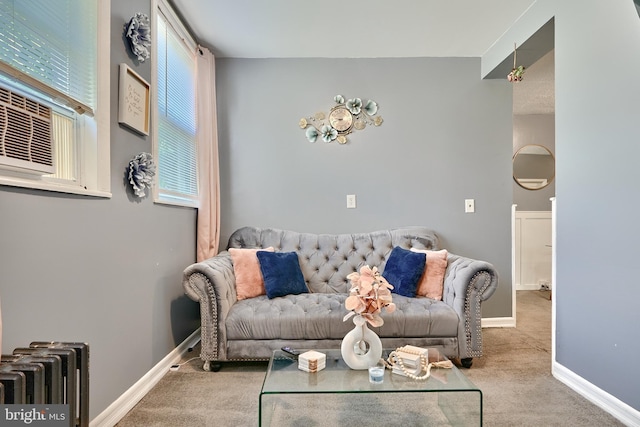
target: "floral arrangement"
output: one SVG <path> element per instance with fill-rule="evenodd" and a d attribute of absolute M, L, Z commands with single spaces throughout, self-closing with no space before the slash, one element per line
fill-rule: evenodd
<path fill-rule="evenodd" d="M 517 82 L 522 80 L 524 73 L 525 67 L 521 65 L 511 71 L 507 77 L 508 81 L 511 82 Z"/>
<path fill-rule="evenodd" d="M 351 283 L 350 293 L 345 302 L 345 307 L 352 311 L 346 315 L 343 320 L 344 321 L 355 315 L 361 315 L 372 327 L 378 327 L 383 325 L 384 321 L 379 314 L 383 308 L 390 313 L 394 311 L 396 307 L 392 300 L 391 290 L 393 288 L 379 272 L 376 266 L 372 268 L 365 264 L 358 272 L 351 273 L 347 277 Z"/>
<path fill-rule="evenodd" d="M 153 181 L 153 177 L 155 176 L 155 165 L 151 154 L 143 152 L 137 155 L 134 159 L 130 160 L 128 168 L 128 179 L 136 196 L 141 198 L 145 196 L 145 192 L 146 188 L 150 188 Z"/>
<path fill-rule="evenodd" d="M 507 75 L 507 78 L 509 82 L 517 82 L 522 81 L 523 76 L 525 71 L 525 67 L 521 65 L 520 66 L 516 66 L 517 56 L 517 52 L 516 45 L 514 42 L 514 58 L 512 71 Z"/>
<path fill-rule="evenodd" d="M 347 136 L 355 130 L 363 130 L 367 124 L 376 126 L 380 126 L 383 122 L 382 116 L 376 116 L 378 109 L 378 104 L 372 100 L 368 100 L 364 104 L 361 98 L 356 98 L 346 99 L 341 95 L 336 95 L 334 98 L 335 106 L 331 109 L 342 108 L 347 109 L 351 116 L 352 125 L 345 129 L 340 130 L 333 127 L 327 116 L 324 112 L 318 112 L 314 116 L 304 117 L 299 120 L 299 125 L 301 129 L 306 129 L 305 134 L 309 142 L 315 142 L 319 137 L 325 142 L 331 142 L 336 141 L 340 144 L 347 144 Z"/>
<path fill-rule="evenodd" d="M 143 62 L 151 56 L 149 50 L 151 46 L 150 23 L 149 18 L 146 14 L 140 13 L 136 13 L 125 26 L 125 34 L 129 42 L 131 50 L 140 62 Z"/>

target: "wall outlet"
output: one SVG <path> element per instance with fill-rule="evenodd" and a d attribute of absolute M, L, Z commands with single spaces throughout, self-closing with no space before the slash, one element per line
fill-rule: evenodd
<path fill-rule="evenodd" d="M 465 199 L 465 213 L 474 213 L 475 211 L 475 203 L 474 199 Z"/>
<path fill-rule="evenodd" d="M 351 209 L 356 208 L 356 195 L 347 195 L 347 208 Z"/>

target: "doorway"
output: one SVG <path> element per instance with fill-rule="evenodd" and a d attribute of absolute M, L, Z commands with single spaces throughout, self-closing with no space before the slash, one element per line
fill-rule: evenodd
<path fill-rule="evenodd" d="M 513 194 L 514 206 L 512 211 L 513 249 L 513 305 L 515 311 L 517 290 L 535 290 L 550 291 L 553 286 L 553 252 L 552 201 L 555 197 L 555 180 L 554 175 L 544 188 L 529 187 L 513 181 Z M 513 83 L 513 154 L 521 152 L 524 147 L 544 148 L 550 153 L 555 166 L 555 80 L 554 73 L 555 65 L 554 50 L 552 49 L 526 69 L 523 81 Z M 514 310 L 514 323 L 518 322 Z"/>

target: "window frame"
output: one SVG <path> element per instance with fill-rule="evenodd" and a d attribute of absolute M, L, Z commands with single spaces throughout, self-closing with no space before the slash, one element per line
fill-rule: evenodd
<path fill-rule="evenodd" d="M 79 175 L 77 182 L 68 181 L 42 176 L 36 176 L 28 174 L 4 169 L 0 169 L 0 185 L 42 190 L 64 193 L 107 198 L 111 198 L 110 144 L 111 72 L 110 60 L 111 46 L 111 0 L 97 0 L 97 7 L 97 82 L 96 105 L 93 117 L 89 118 L 83 115 L 77 115 L 78 123 L 76 129 L 78 148 L 78 162 L 77 167 Z"/>
<path fill-rule="evenodd" d="M 178 34 L 187 47 L 195 52 L 197 48 L 197 42 L 187 29 L 181 19 L 167 0 L 152 0 L 151 28 L 153 34 L 157 34 L 158 24 L 158 13 L 162 13 L 167 19 Z M 195 143 L 196 155 L 196 162 L 195 166 L 197 191 L 196 195 L 192 198 L 174 194 L 171 191 L 161 190 L 158 183 L 159 178 L 157 173 L 155 177 L 155 182 L 153 186 L 153 193 L 154 203 L 199 208 L 199 197 L 200 185 L 198 151 L 199 149 L 197 137 Z M 152 92 L 152 106 L 151 111 L 153 135 L 152 136 L 152 154 L 157 166 L 159 164 L 158 99 L 158 61 L 152 61 L 151 67 L 152 69 L 151 85 L 154 89 Z M 152 48 L 152 55 L 157 58 L 158 43 L 153 43 Z M 196 110 L 196 133 L 198 132 L 197 115 Z"/>

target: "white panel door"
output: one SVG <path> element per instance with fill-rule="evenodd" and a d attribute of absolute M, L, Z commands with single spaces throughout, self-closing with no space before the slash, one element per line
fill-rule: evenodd
<path fill-rule="evenodd" d="M 543 283 L 550 286 L 552 275 L 552 227 L 550 211 L 517 211 L 516 216 L 516 266 L 516 290 L 538 290 Z"/>

